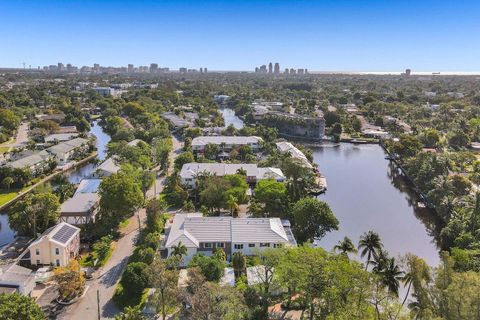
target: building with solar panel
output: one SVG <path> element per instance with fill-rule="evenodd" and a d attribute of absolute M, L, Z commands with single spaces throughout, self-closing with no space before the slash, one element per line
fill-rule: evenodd
<path fill-rule="evenodd" d="M 74 226 L 64 222 L 62 222 L 48 229 L 38 238 L 29 245 L 30 260 L 32 265 L 42 265 L 67 266 L 70 260 L 75 258 L 78 256 L 80 244 L 80 229 Z"/>

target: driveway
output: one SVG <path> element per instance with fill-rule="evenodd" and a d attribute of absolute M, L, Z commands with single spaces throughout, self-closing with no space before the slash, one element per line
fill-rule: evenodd
<path fill-rule="evenodd" d="M 58 319 L 73 320 L 83 320 L 98 319 L 98 315 L 97 290 L 99 294 L 101 319 L 113 319 L 120 311 L 116 306 L 112 299 L 116 286 L 127 263 L 134 250 L 135 242 L 138 235 L 138 227 L 128 233 L 123 235 L 117 242 L 111 257 L 104 266 L 96 272 L 93 279 L 88 281 L 89 289 L 86 294 L 81 300 L 67 308 L 63 313 L 58 316 Z M 172 163 L 170 168 L 173 168 L 173 161 L 182 149 L 182 144 L 176 137 L 172 136 L 173 142 L 173 150 L 170 155 Z M 129 227 L 138 225 L 138 214 L 143 225 L 145 218 L 145 209 L 141 208 L 134 216 L 130 218 Z M 163 189 L 165 176 L 156 179 L 156 188 L 157 196 Z M 147 197 L 153 197 L 155 189 L 153 185 L 147 193 Z"/>

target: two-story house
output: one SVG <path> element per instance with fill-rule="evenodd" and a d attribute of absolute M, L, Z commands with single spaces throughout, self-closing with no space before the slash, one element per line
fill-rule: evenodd
<path fill-rule="evenodd" d="M 183 260 L 186 265 L 194 255 L 198 253 L 206 255 L 212 255 L 217 248 L 222 248 L 225 252 L 228 260 L 236 252 L 241 252 L 245 255 L 255 255 L 259 250 L 263 250 L 267 248 L 277 248 L 285 246 L 296 246 L 296 242 L 290 228 L 290 223 L 286 220 L 282 220 L 278 218 L 243 218 L 221 217 L 203 217 L 201 213 L 190 213 L 186 214 L 176 214 L 170 227 L 164 245 L 168 255 L 171 255 L 173 248 L 181 243 L 187 248 L 187 253 Z"/>
<path fill-rule="evenodd" d="M 38 238 L 29 245 L 30 257 L 30 261 L 32 265 L 43 265 L 64 266 L 68 265 L 69 261 L 77 257 L 79 252 L 80 242 L 80 229 L 65 222 L 62 222 L 48 229 Z"/>
<path fill-rule="evenodd" d="M 220 147 L 220 151 L 229 151 L 236 147 L 245 146 L 245 145 L 250 146 L 255 153 L 260 147 L 260 143 L 262 142 L 262 138 L 254 136 L 200 136 L 194 138 L 191 143 L 193 152 L 199 154 L 203 154 L 205 150 L 206 144 L 212 144 L 216 145 Z"/>
<path fill-rule="evenodd" d="M 242 172 L 246 175 L 246 181 L 251 184 L 256 184 L 259 180 L 268 179 L 273 179 L 279 182 L 284 182 L 286 178 L 281 170 L 282 169 L 271 167 L 259 167 L 255 164 L 243 164 L 221 163 L 188 163 L 183 165 L 180 174 L 181 183 L 189 188 L 195 188 L 198 176 L 205 173 L 217 176 L 221 176 L 235 174 Z"/>

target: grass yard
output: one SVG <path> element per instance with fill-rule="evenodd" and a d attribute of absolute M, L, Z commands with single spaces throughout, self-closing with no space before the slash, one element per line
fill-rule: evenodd
<path fill-rule="evenodd" d="M 18 194 L 18 191 L 0 191 L 0 205 L 2 205 L 11 200 Z"/>

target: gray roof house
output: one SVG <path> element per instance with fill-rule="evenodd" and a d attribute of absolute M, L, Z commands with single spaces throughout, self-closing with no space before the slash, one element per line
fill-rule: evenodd
<path fill-rule="evenodd" d="M 203 173 L 207 173 L 218 176 L 234 174 L 238 173 L 238 170 L 243 170 L 246 172 L 247 182 L 254 183 L 264 179 L 273 179 L 279 182 L 283 182 L 286 178 L 281 170 L 282 169 L 270 167 L 260 168 L 255 164 L 241 164 L 219 163 L 188 163 L 183 165 L 180 173 L 181 183 L 194 189 L 197 176 Z"/>
<path fill-rule="evenodd" d="M 42 152 L 37 152 L 14 161 L 6 163 L 5 166 L 15 169 L 27 169 L 31 170 L 32 174 L 36 175 L 37 173 L 41 173 L 48 165 L 48 161 L 54 157 L 51 154 L 45 151 L 40 151 Z"/>
<path fill-rule="evenodd" d="M 220 146 L 221 144 L 225 144 L 225 149 L 231 149 L 237 146 L 242 146 L 247 145 L 255 150 L 259 148 L 262 141 L 262 138 L 255 136 L 200 136 L 192 139 L 192 147 L 193 151 L 198 152 L 202 152 L 207 144 L 214 144 Z"/>
<path fill-rule="evenodd" d="M 89 140 L 82 138 L 76 138 L 69 141 L 63 142 L 53 146 L 46 149 L 51 154 L 55 155 L 59 164 L 63 164 L 69 160 L 75 155 L 77 151 L 85 151 L 88 146 Z"/>
<path fill-rule="evenodd" d="M 120 170 L 120 166 L 116 164 L 114 156 L 110 158 L 108 158 L 97 167 L 95 174 L 96 177 L 107 177 L 113 174 L 115 174 Z"/>
<path fill-rule="evenodd" d="M 280 220 L 279 218 L 243 218 L 221 217 L 203 217 L 201 213 L 189 213 L 187 214 L 176 214 L 170 228 L 167 230 L 168 234 L 164 243 L 164 247 L 170 256 L 173 247 L 181 243 L 187 247 L 187 254 L 183 261 L 186 263 L 197 253 L 201 253 L 207 255 L 211 255 L 218 248 L 222 248 L 229 259 L 234 252 L 241 252 L 246 255 L 253 255 L 259 250 L 271 247 L 276 248 L 286 246 L 296 246 L 296 242 L 292 235 L 289 222 Z"/>
<path fill-rule="evenodd" d="M 15 264 L 7 266 L 0 270 L 0 293 L 12 293 L 16 292 L 20 294 L 30 296 L 31 292 L 32 292 L 35 285 L 35 275 L 33 271 L 27 268 L 22 267 Z"/>
<path fill-rule="evenodd" d="M 72 198 L 68 199 L 61 205 L 59 222 L 66 222 L 73 225 L 82 225 L 95 221 L 95 217 L 98 211 L 100 202 L 100 197 L 97 192 L 101 181 L 100 179 L 83 179 L 80 183 L 75 193 Z"/>

